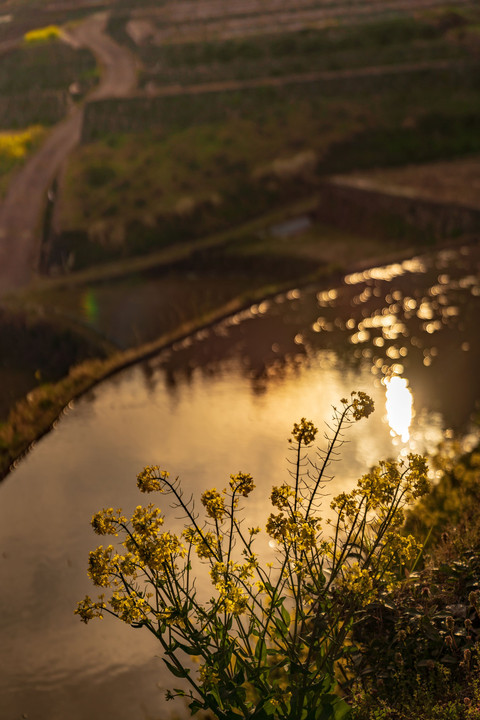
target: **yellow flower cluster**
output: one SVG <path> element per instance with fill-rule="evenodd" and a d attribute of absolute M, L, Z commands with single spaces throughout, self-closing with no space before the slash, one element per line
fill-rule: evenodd
<path fill-rule="evenodd" d="M 210 574 L 214 586 L 219 593 L 220 606 L 228 613 L 238 616 L 246 611 L 248 603 L 248 597 L 241 588 L 236 585 L 232 576 L 238 569 L 247 566 L 240 566 L 232 562 L 227 565 L 221 562 L 217 562 L 211 567 Z M 249 570 L 244 571 L 249 573 Z"/>
<path fill-rule="evenodd" d="M 194 546 L 199 558 L 204 559 L 216 556 L 216 547 L 217 549 L 219 539 L 217 535 L 209 531 L 201 533 L 197 532 L 194 528 L 186 528 L 182 533 L 182 535 L 188 543 Z"/>
<path fill-rule="evenodd" d="M 259 566 L 257 554 L 251 553 L 253 554 L 249 555 L 245 563 L 241 565 L 237 566 L 238 571 L 240 579 L 245 580 L 249 578 L 253 578 L 255 574 L 255 569 Z"/>
<path fill-rule="evenodd" d="M 273 486 L 271 494 L 271 501 L 274 506 L 281 510 L 289 506 L 289 498 L 295 497 L 295 493 L 294 489 L 287 484 L 283 484 L 280 486 Z"/>
<path fill-rule="evenodd" d="M 375 510 L 381 515 L 389 511 L 396 498 L 398 502 L 402 498 L 402 504 L 407 503 L 424 495 L 429 490 L 428 469 L 426 459 L 422 456 L 412 454 L 408 455 L 408 466 L 405 468 L 393 461 L 383 461 L 374 467 L 357 482 L 356 488 L 349 493 L 341 493 L 332 499 L 330 506 L 336 512 L 342 522 L 347 518 L 352 522 L 358 512 L 362 503 L 370 510 Z M 397 521 L 401 521 L 401 509 L 397 506 Z"/>
<path fill-rule="evenodd" d="M 430 488 L 430 483 L 428 477 L 428 466 L 426 458 L 421 455 L 411 453 L 408 456 L 408 469 L 406 477 L 407 482 L 406 487 L 408 493 L 407 500 L 409 502 L 423 496 L 429 492 Z"/>
<path fill-rule="evenodd" d="M 107 508 L 93 515 L 91 523 L 95 533 L 99 535 L 111 535 L 118 536 L 118 526 L 127 522 L 127 519 L 122 514 L 121 508 L 114 512 L 113 508 Z"/>
<path fill-rule="evenodd" d="M 307 421 L 303 416 L 299 424 L 294 423 L 293 429 L 291 434 L 297 442 L 302 443 L 302 441 L 304 445 L 308 445 L 314 441 L 318 430 L 311 421 Z"/>
<path fill-rule="evenodd" d="M 114 551 L 113 545 L 109 545 L 104 550 L 103 546 L 99 546 L 96 550 L 89 552 L 88 575 L 95 585 L 103 587 L 110 587 L 112 576 L 114 576 L 118 570 L 118 556 Z"/>
<path fill-rule="evenodd" d="M 59 38 L 61 34 L 60 28 L 55 25 L 50 25 L 45 27 L 32 30 L 24 34 L 24 41 L 28 43 L 37 43 L 50 41 Z"/>
<path fill-rule="evenodd" d="M 251 475 L 240 472 L 235 475 L 234 474 L 230 475 L 230 486 L 231 490 L 237 494 L 246 497 L 252 492 L 255 486 Z"/>
<path fill-rule="evenodd" d="M 152 504 L 149 504 L 148 507 L 137 506 L 131 520 L 133 528 L 136 534 L 142 538 L 153 538 L 157 536 L 159 528 L 163 525 L 164 521 L 159 509 Z"/>
<path fill-rule="evenodd" d="M 354 563 L 344 571 L 338 586 L 341 592 L 347 594 L 353 594 L 363 604 L 368 604 L 374 598 L 375 594 L 374 580 L 371 574 L 367 568 L 361 568 L 358 563 Z"/>
<path fill-rule="evenodd" d="M 127 594 L 119 592 L 114 592 L 110 600 L 110 604 L 114 613 L 122 620 L 128 624 L 138 623 L 146 618 L 150 607 L 146 599 L 135 592 L 135 590 Z"/>
<path fill-rule="evenodd" d="M 160 471 L 159 467 L 155 465 L 156 466 L 146 466 L 137 476 L 137 486 L 141 492 L 148 493 L 156 491 L 161 492 L 163 491 L 162 482 L 166 480 L 169 476 L 168 471 Z"/>
<path fill-rule="evenodd" d="M 219 680 L 219 676 L 217 672 L 212 668 L 205 664 L 199 666 L 199 675 L 201 683 L 203 687 L 208 688 L 216 684 Z"/>
<path fill-rule="evenodd" d="M 351 521 L 354 519 L 358 511 L 358 504 L 355 497 L 355 490 L 349 494 L 343 492 L 333 498 L 330 504 L 331 509 L 337 512 L 339 519 L 343 521 L 347 518 Z"/>
<path fill-rule="evenodd" d="M 405 537 L 393 531 L 386 534 L 383 555 L 384 562 L 388 564 L 391 560 L 395 560 L 399 565 L 409 566 L 415 561 L 422 549 L 422 544 L 417 541 L 414 536 L 410 535 Z"/>
<path fill-rule="evenodd" d="M 275 541 L 290 544 L 294 544 L 297 550 L 301 552 L 307 552 L 316 546 L 317 539 L 320 529 L 320 519 L 313 517 L 306 519 L 298 510 L 289 517 L 285 516 L 283 512 L 276 515 L 270 514 L 266 527 L 267 532 Z"/>
<path fill-rule="evenodd" d="M 24 158 L 30 148 L 44 133 L 44 128 L 41 126 L 33 126 L 20 132 L 4 133 L 0 133 L 0 160 L 19 160 Z"/>
<path fill-rule="evenodd" d="M 351 394 L 351 406 L 353 418 L 357 421 L 363 418 L 367 418 L 374 410 L 374 402 L 372 398 L 363 391 L 353 391 Z M 344 403 L 347 401 L 343 400 L 341 401 Z"/>
<path fill-rule="evenodd" d="M 84 623 L 88 623 L 91 619 L 98 618 L 103 619 L 103 613 L 102 611 L 106 609 L 106 605 L 104 601 L 104 595 L 100 595 L 97 601 L 93 601 L 87 594 L 84 599 L 78 603 L 77 607 L 74 612 L 74 614 L 78 614 Z"/>
<path fill-rule="evenodd" d="M 225 514 L 225 506 L 224 499 L 216 489 L 206 490 L 201 497 L 201 501 L 205 508 L 209 517 L 221 520 Z"/>
<path fill-rule="evenodd" d="M 168 625 L 174 625 L 178 627 L 185 628 L 185 621 L 182 615 L 181 608 L 170 606 L 171 607 L 166 607 L 161 611 L 157 613 L 157 617 Z"/>
<path fill-rule="evenodd" d="M 134 534 L 125 541 L 125 545 L 137 560 L 139 565 L 143 565 L 156 572 L 164 572 L 166 568 L 174 568 L 174 561 L 177 556 L 184 557 L 186 553 L 184 547 L 176 535 L 167 531 L 159 535 L 152 537 L 142 536 Z"/>

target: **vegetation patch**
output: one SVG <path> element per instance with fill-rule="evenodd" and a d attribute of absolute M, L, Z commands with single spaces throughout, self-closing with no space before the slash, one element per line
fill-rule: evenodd
<path fill-rule="evenodd" d="M 69 164 L 60 214 L 61 234 L 54 239 L 48 264 L 58 269 L 67 266 L 76 270 L 118 258 L 153 252 L 163 247 L 221 231 L 285 205 L 317 190 L 321 178 L 329 173 L 455 157 L 480 150 L 480 97 L 476 88 L 477 65 L 461 68 L 377 77 L 347 78 L 341 82 L 314 82 L 222 92 L 94 103 L 87 107 L 84 134 L 94 139 L 77 150 Z M 151 131 L 127 133 L 118 131 L 139 124 L 152 127 Z"/>
<path fill-rule="evenodd" d="M 57 38 L 46 42 L 26 43 L 12 50 L 3 56 L 0 71 L 0 129 L 24 128 L 34 124 L 54 124 L 63 117 L 73 96 L 68 89 L 75 87 L 75 98 L 79 97 L 96 84 L 98 78 L 95 57 L 87 50 L 73 48 Z"/>
<path fill-rule="evenodd" d="M 13 132 L 0 132 L 0 195 L 3 195 L 8 185 L 11 172 L 17 167 L 22 164 L 26 156 L 39 145 L 45 134 L 43 126 L 35 125 L 23 131 Z"/>
<path fill-rule="evenodd" d="M 49 42 L 57 39 L 61 36 L 61 32 L 60 28 L 56 25 L 50 25 L 48 26 L 28 31 L 24 36 L 24 40 L 27 44 L 31 43 L 33 44 L 38 43 Z"/>

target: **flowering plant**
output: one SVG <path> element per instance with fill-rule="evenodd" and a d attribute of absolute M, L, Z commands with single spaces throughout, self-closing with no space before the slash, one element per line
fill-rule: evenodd
<path fill-rule="evenodd" d="M 343 440 L 343 433 L 350 425 L 372 413 L 373 401 L 364 392 L 357 392 L 336 409 L 326 448 L 313 461 L 308 452 L 318 431 L 305 417 L 293 427 L 291 443 L 294 456 L 290 481 L 272 488 L 271 501 L 274 509 L 266 522 L 266 532 L 275 548 L 275 561 L 264 566 L 253 549 L 260 527 L 246 528 L 241 518 L 241 503 L 255 489 L 251 475 L 243 472 L 231 475 L 227 489 L 208 489 L 200 496 L 206 517 L 202 522 L 192 501 L 184 500 L 180 484 L 158 467 L 146 467 L 136 478 L 141 493 L 161 492 L 172 497 L 171 507 L 181 510 L 187 522 L 181 536 L 163 530 L 164 516 L 153 504 L 137 507 L 129 521 L 120 510 L 106 509 L 92 517 L 95 533 L 122 537 L 121 549 L 103 545 L 90 553 L 88 574 L 96 586 L 113 588 L 108 601 L 103 594 L 95 601 L 87 596 L 75 611 L 86 622 L 107 612 L 135 627 L 144 627 L 156 636 L 164 649 L 164 661 L 174 677 L 183 678 L 187 686 L 167 692 L 167 697 L 187 696 L 192 714 L 201 709 L 210 710 L 219 719 L 272 717 L 288 719 L 339 720 L 350 712 L 347 704 L 336 692 L 335 667 L 351 650 L 348 640 L 356 612 L 397 581 L 402 567 L 411 564 L 420 549 L 413 537 L 403 537 L 398 531 L 403 519 L 402 507 L 428 490 L 425 458 L 411 454 L 406 463 L 382 462 L 361 478 L 352 492 L 339 494 L 331 502 L 332 519 L 320 518 L 327 469 Z M 208 572 L 210 593 L 204 600 L 195 578 L 202 571 Z M 199 666 L 188 660 L 189 655 L 200 661 Z"/>

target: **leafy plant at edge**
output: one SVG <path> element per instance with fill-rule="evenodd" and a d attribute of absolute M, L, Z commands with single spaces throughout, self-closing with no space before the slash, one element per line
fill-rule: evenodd
<path fill-rule="evenodd" d="M 428 491 L 426 460 L 419 455 L 409 455 L 407 462 L 382 461 L 363 476 L 350 493 L 340 493 L 330 502 L 333 518 L 323 520 L 328 529 L 324 533 L 320 514 L 328 466 L 338 453 L 346 428 L 373 412 L 373 399 L 359 391 L 334 411 L 325 449 L 312 458 L 308 456 L 318 429 L 304 418 L 293 426 L 291 444 L 294 455 L 290 481 L 272 488 L 271 501 L 274 509 L 266 522 L 266 532 L 275 545 L 275 562 L 263 566 L 253 548 L 260 527 L 245 528 L 239 503 L 255 489 L 251 474 L 240 472 L 230 476 L 228 488 L 206 490 L 200 498 L 207 517 L 201 520 L 192 500 L 185 501 L 179 481 L 157 467 L 147 466 L 136 478 L 140 491 L 165 493 L 171 497 L 170 507 L 184 513 L 185 527 L 180 536 L 163 529 L 164 517 L 155 505 L 138 506 L 128 521 L 121 510 L 105 509 L 93 516 L 92 524 L 96 534 L 122 536 L 121 549 L 109 544 L 90 552 L 88 575 L 96 586 L 113 589 L 108 600 L 102 593 L 96 601 L 87 596 L 75 611 L 85 623 L 108 612 L 134 627 L 145 627 L 159 640 L 164 652 L 164 662 L 174 677 L 184 679 L 187 688 L 167 692 L 167 698 L 187 696 L 192 714 L 204 708 L 220 719 L 273 717 L 294 720 L 339 720 L 349 714 L 349 705 L 336 693 L 335 667 L 353 650 L 348 642 L 355 613 L 401 579 L 403 569 L 416 559 L 421 548 L 412 536 L 403 537 L 398 531 L 403 521 L 403 507 Z M 212 595 L 205 600 L 196 587 L 196 575 L 208 572 Z M 190 668 L 187 657 L 200 659 L 198 670 Z"/>

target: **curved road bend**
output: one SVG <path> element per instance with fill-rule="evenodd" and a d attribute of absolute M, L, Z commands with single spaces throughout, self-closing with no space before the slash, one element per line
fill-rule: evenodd
<path fill-rule="evenodd" d="M 13 178 L 0 209 L 0 296 L 29 283 L 37 266 L 40 246 L 41 219 L 46 193 L 63 162 L 80 140 L 83 115 L 83 107 L 73 107 L 66 119 L 52 129 L 40 149 L 33 155 Z M 115 43 L 104 31 L 107 14 L 94 14 L 72 31 L 72 42 L 89 48 L 96 56 L 102 71 L 100 84 L 89 94 L 88 99 L 128 96 L 136 86 L 136 72 L 134 60 L 128 51 Z"/>

